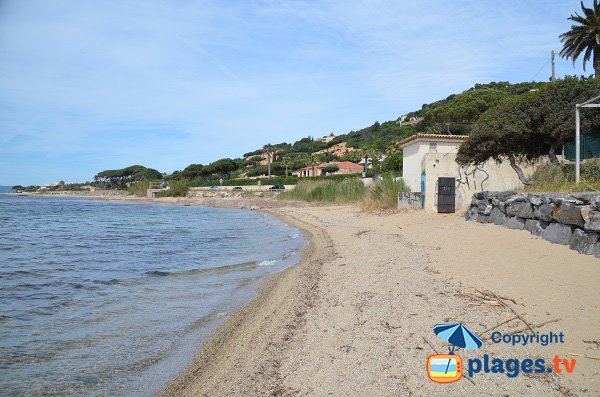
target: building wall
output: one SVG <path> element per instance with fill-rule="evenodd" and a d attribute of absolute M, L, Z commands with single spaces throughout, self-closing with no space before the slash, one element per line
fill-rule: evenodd
<path fill-rule="evenodd" d="M 456 177 L 456 194 L 455 199 L 457 211 L 467 207 L 470 202 L 472 195 L 477 192 L 486 191 L 505 191 L 518 189 L 524 187 L 517 175 L 508 162 L 497 164 L 492 159 L 481 165 L 463 167 L 456 164 L 456 153 L 427 153 L 422 160 L 422 166 L 425 170 L 426 176 L 425 210 L 432 212 L 437 212 L 437 185 L 438 177 Z M 527 177 L 533 173 L 536 165 L 525 165 L 520 165 Z"/>
<path fill-rule="evenodd" d="M 421 192 L 421 185 L 420 185 L 422 169 L 422 161 L 425 155 L 429 153 L 437 153 L 441 154 L 448 153 L 457 153 L 462 141 L 445 141 L 437 139 L 417 139 L 403 146 L 403 180 L 413 192 Z M 430 147 L 430 143 L 435 143 L 435 148 Z"/>

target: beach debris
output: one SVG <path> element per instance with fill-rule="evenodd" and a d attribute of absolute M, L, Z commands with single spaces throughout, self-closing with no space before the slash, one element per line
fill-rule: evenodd
<path fill-rule="evenodd" d="M 600 348 L 600 340 L 593 340 L 585 341 L 587 340 L 582 340 L 583 343 L 590 344 L 595 344 L 596 346 L 596 348 Z"/>
<path fill-rule="evenodd" d="M 594 357 L 582 354 L 572 353 L 573 352 L 568 352 L 569 355 L 573 356 L 586 358 L 596 360 L 600 360 L 600 357 Z"/>

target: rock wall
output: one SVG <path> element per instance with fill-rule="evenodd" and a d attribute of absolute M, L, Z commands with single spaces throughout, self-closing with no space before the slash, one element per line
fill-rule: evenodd
<path fill-rule="evenodd" d="M 519 194 L 513 191 L 496 192 L 486 191 L 474 194 L 469 207 L 465 215 L 465 219 L 479 222 L 505 226 L 510 229 L 526 230 L 533 234 L 553 243 L 566 245 L 582 254 L 594 255 L 600 259 L 600 193 L 523 193 Z"/>

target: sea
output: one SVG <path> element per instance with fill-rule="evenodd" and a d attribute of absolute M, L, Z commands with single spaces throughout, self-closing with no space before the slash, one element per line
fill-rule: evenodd
<path fill-rule="evenodd" d="M 0 194 L 0 396 L 151 396 L 163 388 L 189 365 L 201 344 L 230 313 L 255 297 L 258 284 L 266 276 L 297 263 L 307 242 L 300 232 L 266 213 L 205 207 L 104 202 L 81 199 L 20 196 Z"/>

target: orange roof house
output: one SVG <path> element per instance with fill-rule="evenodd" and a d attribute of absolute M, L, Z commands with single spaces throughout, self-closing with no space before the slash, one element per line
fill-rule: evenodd
<path fill-rule="evenodd" d="M 321 176 L 339 174 L 355 174 L 363 172 L 363 167 L 355 163 L 348 161 L 342 161 L 340 162 L 336 162 L 324 163 L 314 166 L 305 167 L 297 170 L 296 173 L 299 177 L 317 176 Z M 334 172 L 327 172 L 323 169 L 329 165 L 336 165 L 338 168 L 338 170 Z"/>

